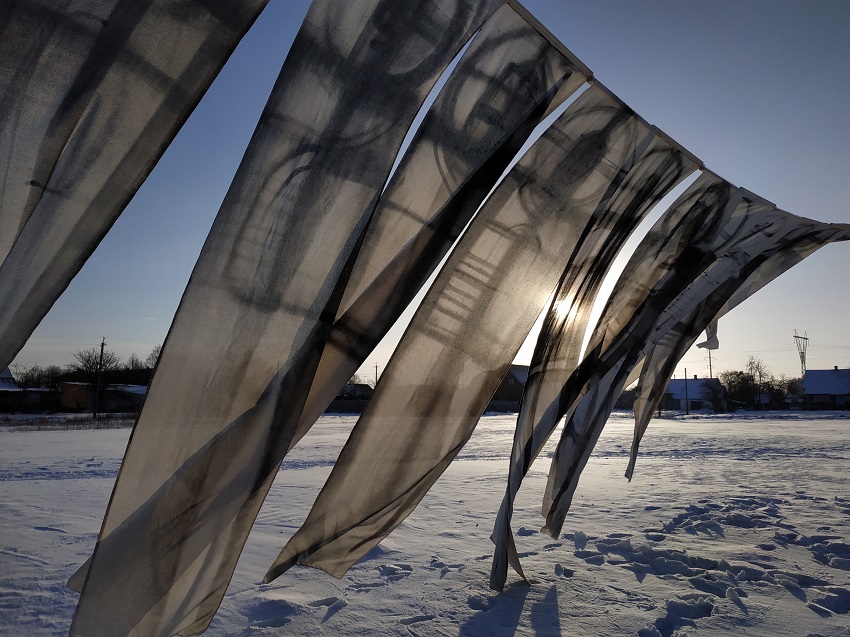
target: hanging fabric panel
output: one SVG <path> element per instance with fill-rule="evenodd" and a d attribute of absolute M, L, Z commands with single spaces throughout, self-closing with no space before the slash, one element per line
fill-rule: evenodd
<path fill-rule="evenodd" d="M 487 3 L 445 0 L 416 3 L 416 8 L 394 0 L 362 0 L 347 3 L 319 0 L 312 5 L 273 90 L 261 120 L 202 251 L 166 341 L 146 403 L 132 436 L 88 572 L 71 635 L 150 635 L 193 634 L 204 630 L 221 600 L 252 521 L 238 515 L 248 498 L 258 497 L 289 445 L 365 228 L 406 131 L 438 77 L 490 12 Z"/>
<path fill-rule="evenodd" d="M 587 71 L 582 72 L 508 5 L 504 5 L 487 22 L 467 49 L 422 124 L 375 210 L 348 284 L 333 330 L 326 345 L 293 443 L 303 435 L 332 401 L 341 386 L 353 375 L 424 284 L 544 115 L 561 104 L 586 81 Z"/>
<path fill-rule="evenodd" d="M 637 144 L 649 131 L 603 90 L 591 86 L 530 149 L 498 187 L 471 224 L 423 300 L 305 522 L 288 543 L 265 578 L 269 582 L 296 563 L 313 566 L 340 577 L 409 514 L 463 446 L 557 281 L 593 214 L 615 180 L 634 163 Z"/>
<path fill-rule="evenodd" d="M 74 277 L 152 169 L 266 2 L 261 0 L 209 2 L 174 0 L 97 0 L 93 2 L 38 2 L 30 0 L 7 5 L 0 20 L 0 309 L 0 369 L 10 363 L 46 313 Z"/>
<path fill-rule="evenodd" d="M 718 329 L 718 321 L 714 321 L 706 327 L 705 334 L 705 341 L 696 344 L 697 347 L 710 350 L 716 350 L 719 348 Z"/>
<path fill-rule="evenodd" d="M 847 226 L 819 224 L 773 209 L 773 205 L 738 189 L 740 201 L 701 259 L 684 253 L 679 259 L 703 266 L 680 268 L 680 274 L 697 272 L 688 285 L 658 312 L 652 329 L 632 331 L 636 335 L 643 331 L 643 335 L 631 344 L 629 353 L 610 365 L 604 356 L 600 369 L 609 371 L 600 382 L 595 383 L 582 395 L 568 421 L 554 458 L 544 505 L 547 511 L 547 529 L 552 533 L 559 532 L 584 467 L 619 394 L 625 385 L 625 380 L 640 357 L 668 338 L 669 344 L 658 349 L 657 360 L 646 359 L 649 363 L 642 382 L 661 391 L 669 378 L 670 360 L 674 365 L 686 350 L 678 351 L 688 338 L 688 347 L 717 315 L 720 309 L 765 261 L 780 251 L 793 251 L 796 263 L 814 242 L 830 241 L 847 235 Z M 671 281 L 663 283 L 650 297 L 655 300 L 669 299 L 680 285 Z M 777 267 L 768 267 L 771 277 L 778 275 Z M 683 336 L 677 338 L 677 326 Z M 665 359 L 664 352 L 669 352 L 671 357 Z M 779 259 L 783 263 L 791 263 L 786 259 Z M 637 442 L 641 432 L 635 432 Z"/>
<path fill-rule="evenodd" d="M 737 247 L 738 261 L 734 261 L 735 253 L 724 254 L 701 278 L 701 282 L 712 282 L 714 287 L 706 297 L 693 311 L 667 331 L 663 338 L 653 345 L 645 355 L 635 391 L 634 411 L 635 417 L 635 430 L 626 477 L 632 478 L 640 442 L 663 396 L 664 390 L 678 363 L 696 341 L 703 328 L 708 329 L 722 316 L 774 279 L 826 244 L 836 241 L 850 240 L 850 226 L 845 224 L 827 224 L 799 217 L 780 210 L 775 210 L 770 213 L 757 216 L 758 229 L 746 244 Z"/>
<path fill-rule="evenodd" d="M 714 259 L 714 249 L 720 237 L 728 237 L 735 224 L 731 221 L 739 207 L 746 206 L 741 191 L 710 175 L 703 175 L 663 216 L 641 243 L 620 278 L 589 343 L 586 358 L 591 362 L 589 374 L 572 376 L 564 389 L 563 403 L 567 420 L 553 458 L 543 502 L 543 513 L 546 518 L 545 530 L 555 538 L 559 532 L 580 473 L 633 366 L 637 363 L 668 308 Z M 661 229 L 671 231 L 666 237 Z"/>
<path fill-rule="evenodd" d="M 579 72 L 574 64 L 505 4 L 488 20 L 471 43 L 423 121 L 376 208 L 365 235 L 336 320 L 322 355 L 302 415 L 290 442 L 291 448 L 310 428 L 404 310 L 443 257 L 537 124 L 585 82 L 587 71 Z M 245 503 L 237 522 L 247 535 L 273 478 L 274 471 Z"/>
<path fill-rule="evenodd" d="M 510 526 L 514 498 L 529 467 L 557 424 L 557 398 L 566 381 L 577 366 L 590 312 L 608 270 L 623 244 L 647 213 L 674 187 L 698 168 L 699 162 L 682 152 L 662 135 L 652 132 L 639 147 L 639 159 L 629 172 L 621 174 L 621 180 L 612 184 L 616 191 L 595 214 L 595 222 L 590 233 L 580 241 L 563 274 L 544 322 L 530 366 L 516 427 L 506 492 L 499 511 L 492 538 L 496 545 L 490 583 L 490 587 L 500 591 L 506 582 L 508 561 L 522 575 Z"/>

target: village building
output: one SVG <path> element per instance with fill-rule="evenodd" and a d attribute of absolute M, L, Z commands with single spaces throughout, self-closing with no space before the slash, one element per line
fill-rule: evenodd
<path fill-rule="evenodd" d="M 689 379 L 671 379 L 668 384 L 659 406 L 659 410 L 686 411 L 695 411 L 708 410 L 716 412 L 723 412 L 727 410 L 727 403 L 724 390 L 719 380 L 715 378 L 699 378 L 695 376 Z"/>
<path fill-rule="evenodd" d="M 13 377 L 8 367 L 0 373 L 0 391 L 7 390 L 17 390 L 18 386 Z"/>
<path fill-rule="evenodd" d="M 529 367 L 525 365 L 518 365 L 512 364 L 503 378 L 500 384 L 493 395 L 486 409 L 487 412 L 518 412 L 524 388 L 528 375 Z"/>
<path fill-rule="evenodd" d="M 803 408 L 814 410 L 831 410 L 850 409 L 850 369 L 840 369 L 836 366 L 831 370 L 807 370 L 803 378 Z"/>

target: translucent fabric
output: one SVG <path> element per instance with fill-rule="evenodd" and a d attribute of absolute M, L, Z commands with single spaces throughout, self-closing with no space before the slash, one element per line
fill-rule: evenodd
<path fill-rule="evenodd" d="M 521 573 L 509 525 L 513 501 L 522 478 L 560 417 L 570 417 L 553 463 L 544 507 L 550 532 L 559 531 L 580 473 L 624 381 L 640 371 L 634 453 L 672 365 L 710 322 L 825 242 L 850 238 L 850 229 L 795 218 L 706 172 L 652 229 L 621 277 L 581 364 L 577 358 L 589 311 L 610 262 L 646 211 L 699 164 L 597 83 L 576 100 L 506 175 L 506 170 L 535 128 L 592 75 L 515 0 L 315 0 L 285 62 L 256 131 L 210 232 L 170 330 L 146 402 L 132 435 L 93 555 L 68 584 L 82 593 L 70 634 L 75 637 L 160 636 L 203 633 L 221 602 L 246 538 L 284 456 L 311 426 L 396 320 L 460 238 L 412 321 L 303 527 L 291 538 L 265 577 L 269 581 L 298 562 L 341 575 L 410 513 L 462 447 L 549 296 L 557 291 L 536 351 L 514 443 L 508 487 L 493 536 L 497 546 L 491 585 L 502 588 L 509 562 Z M 11 360 L 139 187 L 266 0 L 102 0 L 49 3 L 25 0 L 0 15 L 0 369 Z M 442 74 L 450 75 L 388 182 L 404 136 Z"/>
<path fill-rule="evenodd" d="M 719 349 L 718 328 L 718 321 L 713 321 L 706 327 L 705 334 L 705 341 L 696 344 L 696 347 L 711 350 Z"/>
<path fill-rule="evenodd" d="M 705 328 L 709 339 L 716 339 L 716 320 L 781 274 L 824 245 L 836 241 L 850 240 L 850 224 L 827 224 L 799 217 L 780 210 L 775 210 L 754 220 L 761 226 L 746 246 L 741 246 L 739 250 L 747 256 L 738 257 L 739 266 L 734 254 L 725 254 L 701 277 L 700 282 L 713 288 L 711 292 L 699 291 L 706 296 L 688 315 L 678 322 L 645 354 L 635 392 L 634 410 L 635 416 L 635 431 L 626 476 L 631 480 L 640 442 L 660 402 L 669 379 L 681 359 L 694 344 L 699 333 Z"/>
<path fill-rule="evenodd" d="M 661 266 L 663 275 L 648 293 L 632 295 L 625 306 L 638 307 L 625 324 L 596 356 L 593 372 L 577 394 L 552 463 L 544 504 L 547 531 L 554 536 L 559 533 L 577 485 L 580 474 L 633 367 L 645 356 L 639 382 L 646 404 L 656 404 L 677 362 L 704 329 L 717 318 L 722 307 L 732 299 L 737 303 L 825 242 L 847 239 L 850 226 L 814 222 L 775 209 L 772 205 L 741 189 L 735 189 L 723 207 L 715 206 L 714 212 L 700 222 L 699 232 L 667 267 Z M 643 414 L 636 430 L 634 452 L 652 411 L 636 407 L 636 416 Z M 651 237 L 639 254 L 670 254 L 670 248 L 653 246 Z M 693 216 L 703 217 L 699 208 L 694 206 L 681 221 L 696 230 Z M 643 286 L 625 281 L 618 290 L 637 289 Z M 671 225 L 668 220 L 662 219 L 659 225 Z"/>
<path fill-rule="evenodd" d="M 0 368 L 7 366 L 129 202 L 267 0 L 207 2 L 196 0 L 98 0 L 91 2 L 40 2 L 31 0 L 4 5 L 0 22 L 0 309 Z"/>
<path fill-rule="evenodd" d="M 256 131 L 202 251 L 167 338 L 147 400 L 131 439 L 87 574 L 71 633 L 79 636 L 193 634 L 204 630 L 218 606 L 254 518 L 240 513 L 256 510 L 268 487 L 281 458 L 288 449 L 363 236 L 408 126 L 441 73 L 490 13 L 488 3 L 446 0 L 417 3 L 415 12 L 406 4 L 390 0 L 314 1 L 292 47 Z"/>
<path fill-rule="evenodd" d="M 467 49 L 422 124 L 378 204 L 355 263 L 336 320 L 321 359 L 294 440 L 299 439 L 329 405 L 340 387 L 350 378 L 420 290 L 543 116 L 565 101 L 587 78 L 573 64 L 509 6 L 505 4 L 488 20 Z"/>
<path fill-rule="evenodd" d="M 657 327 L 674 301 L 713 260 L 718 237 L 728 235 L 724 230 L 742 201 L 742 192 L 712 175 L 704 174 L 674 203 L 642 241 L 617 283 L 589 342 L 586 357 L 593 362 L 590 371 L 584 378 L 576 374 L 568 380 L 561 399 L 567 419 L 553 458 L 543 502 L 543 511 L 546 521 L 544 529 L 554 537 L 558 535 L 580 475 L 610 412 L 629 375 L 653 337 L 660 338 Z"/>
<path fill-rule="evenodd" d="M 296 563 L 315 566 L 339 578 L 411 512 L 468 439 L 486 405 L 560 277 L 566 263 L 581 241 L 600 224 L 594 213 L 637 159 L 638 146 L 648 128 L 602 89 L 592 86 L 546 131 L 502 181 L 470 225 L 429 290 L 392 357 L 371 400 L 353 431 L 303 526 L 292 537 L 265 578 L 269 582 Z"/>
<path fill-rule="evenodd" d="M 594 215 L 592 230 L 577 246 L 562 276 L 543 325 L 531 363 L 523 395 L 515 433 L 506 493 L 501 505 L 492 537 L 496 545 L 490 583 L 491 588 L 502 590 L 506 579 L 508 562 L 522 575 L 510 526 L 514 498 L 524 476 L 558 422 L 558 397 L 565 383 L 578 364 L 590 312 L 608 270 L 623 244 L 650 209 L 674 187 L 698 168 L 698 164 L 653 129 L 638 147 L 639 160 L 613 184 L 610 196 L 605 198 Z"/>

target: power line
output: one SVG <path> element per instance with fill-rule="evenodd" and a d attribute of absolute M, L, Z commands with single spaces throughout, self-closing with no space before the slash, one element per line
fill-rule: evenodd
<path fill-rule="evenodd" d="M 794 333 L 794 340 L 796 344 L 801 364 L 801 371 L 803 376 L 805 376 L 806 370 L 806 352 L 809 340 L 805 331 L 803 336 L 800 336 L 795 328 Z"/>

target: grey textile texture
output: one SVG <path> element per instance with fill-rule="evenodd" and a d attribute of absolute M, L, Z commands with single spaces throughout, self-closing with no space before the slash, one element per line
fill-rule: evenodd
<path fill-rule="evenodd" d="M 4 5 L 0 19 L 0 309 L 0 369 L 9 364 L 129 202 L 267 1 L 101 0 L 90 2 L 53 2 L 28 0 Z"/>
<path fill-rule="evenodd" d="M 490 587 L 500 591 L 506 582 L 508 562 L 523 576 L 510 527 L 514 498 L 525 475 L 559 421 L 557 397 L 580 361 L 581 346 L 588 324 L 590 312 L 609 267 L 632 232 L 654 205 L 674 187 L 699 167 L 698 163 L 682 152 L 661 135 L 652 130 L 639 146 L 639 159 L 612 184 L 612 194 L 604 200 L 595 214 L 595 223 L 588 226 L 589 233 L 579 242 L 564 271 L 543 324 L 532 359 L 517 420 L 505 497 L 501 504 L 492 538 L 496 546 L 490 581 Z"/>
<path fill-rule="evenodd" d="M 588 349 L 593 360 L 593 371 L 583 383 L 575 375 L 565 389 L 570 401 L 565 427 L 553 458 L 544 500 L 545 530 L 555 537 L 560 531 L 580 475 L 629 374 L 643 356 L 644 362 L 639 381 L 645 405 L 655 405 L 679 359 L 729 302 L 737 303 L 827 242 L 850 239 L 850 226 L 843 224 L 822 224 L 785 212 L 741 189 L 734 189 L 718 181 L 708 186 L 683 218 L 674 211 L 670 219 L 662 218 L 658 225 L 684 229 L 691 237 L 684 249 L 669 248 L 681 235 L 657 242 L 663 232 L 653 232 L 622 279 L 617 291 L 635 290 L 621 306 L 635 308 L 618 331 L 595 334 Z M 652 264 L 662 276 L 650 290 L 641 276 L 628 280 L 640 267 L 638 256 L 657 255 Z M 637 424 L 633 454 L 652 413 L 636 406 Z M 624 320 L 619 312 L 616 318 L 607 313 L 599 323 L 609 329 Z M 716 205 L 705 208 L 704 200 L 713 193 Z M 680 252 L 671 262 L 669 256 Z"/>
<path fill-rule="evenodd" d="M 292 438 L 363 235 L 409 124 L 441 73 L 490 13 L 489 4 L 464 0 L 419 2 L 414 13 L 407 4 L 388 0 L 362 0 L 346 3 L 317 0 L 311 7 L 275 85 L 263 115 L 204 246 L 165 343 L 149 395 L 133 433 L 90 565 L 70 634 L 84 636 L 193 634 L 204 630 L 217 609 L 250 528 L 256 510 L 265 493 Z"/>
<path fill-rule="evenodd" d="M 699 164 L 597 83 L 577 99 L 505 176 L 508 167 L 538 125 L 590 78 L 589 71 L 513 0 L 314 0 L 202 251 L 169 333 L 147 401 L 130 441 L 93 556 L 68 582 L 82 593 L 70 634 L 76 637 L 151 636 L 203 633 L 218 608 L 252 525 L 285 454 L 307 431 L 460 239 L 418 311 L 302 529 L 287 544 L 265 577 L 272 579 L 298 562 L 340 575 L 408 516 L 466 441 L 549 295 L 556 293 L 535 353 L 514 442 L 508 485 L 493 537 L 497 545 L 490 585 L 503 587 L 509 563 L 522 574 L 510 527 L 511 504 L 526 470 L 562 415 L 570 418 L 553 465 L 544 505 L 549 531 L 559 530 L 582 469 L 623 382 L 640 371 L 633 455 L 671 368 L 704 327 L 825 242 L 850 238 L 848 226 L 820 224 L 789 215 L 706 172 L 650 232 L 617 285 L 582 363 L 578 353 L 590 310 L 610 262 L 650 207 Z M 0 313 L 0 369 L 9 362 L 127 204 L 266 1 L 106 0 L 52 3 L 24 0 L 0 16 Z M 465 46 L 465 50 L 388 181 L 404 137 L 429 93 Z"/>
<path fill-rule="evenodd" d="M 696 341 L 704 328 L 712 345 L 716 340 L 717 320 L 771 281 L 829 242 L 850 240 L 850 224 L 827 224 L 799 217 L 777 209 L 749 220 L 759 223 L 760 227 L 746 245 L 736 246 L 744 256 L 737 256 L 733 253 L 726 253 L 700 277 L 695 295 L 704 297 L 691 312 L 680 320 L 645 354 L 635 391 L 634 411 L 635 417 L 635 430 L 626 477 L 632 477 L 640 442 L 661 399 L 665 388 L 677 364 Z"/>
<path fill-rule="evenodd" d="M 718 329 L 718 321 L 713 321 L 706 327 L 705 334 L 705 341 L 696 344 L 696 347 L 711 350 L 715 350 L 719 348 Z"/>
<path fill-rule="evenodd" d="M 265 578 L 267 582 L 297 563 L 313 566 L 338 577 L 399 524 L 411 512 L 468 439 L 486 405 L 560 277 L 580 241 L 603 225 L 595 214 L 602 202 L 610 198 L 638 157 L 638 144 L 645 139 L 650 129 L 601 88 L 593 86 L 580 96 L 528 151 L 499 185 L 466 231 L 426 295 L 385 370 L 376 391 L 354 429 L 304 524 L 290 540 Z"/>
<path fill-rule="evenodd" d="M 314 378 L 295 437 L 299 440 L 391 327 L 441 261 L 530 134 L 548 112 L 564 102 L 587 79 L 570 62 L 506 4 L 487 21 L 471 43 L 432 106 L 379 201 L 355 263 L 333 327 Z"/>

